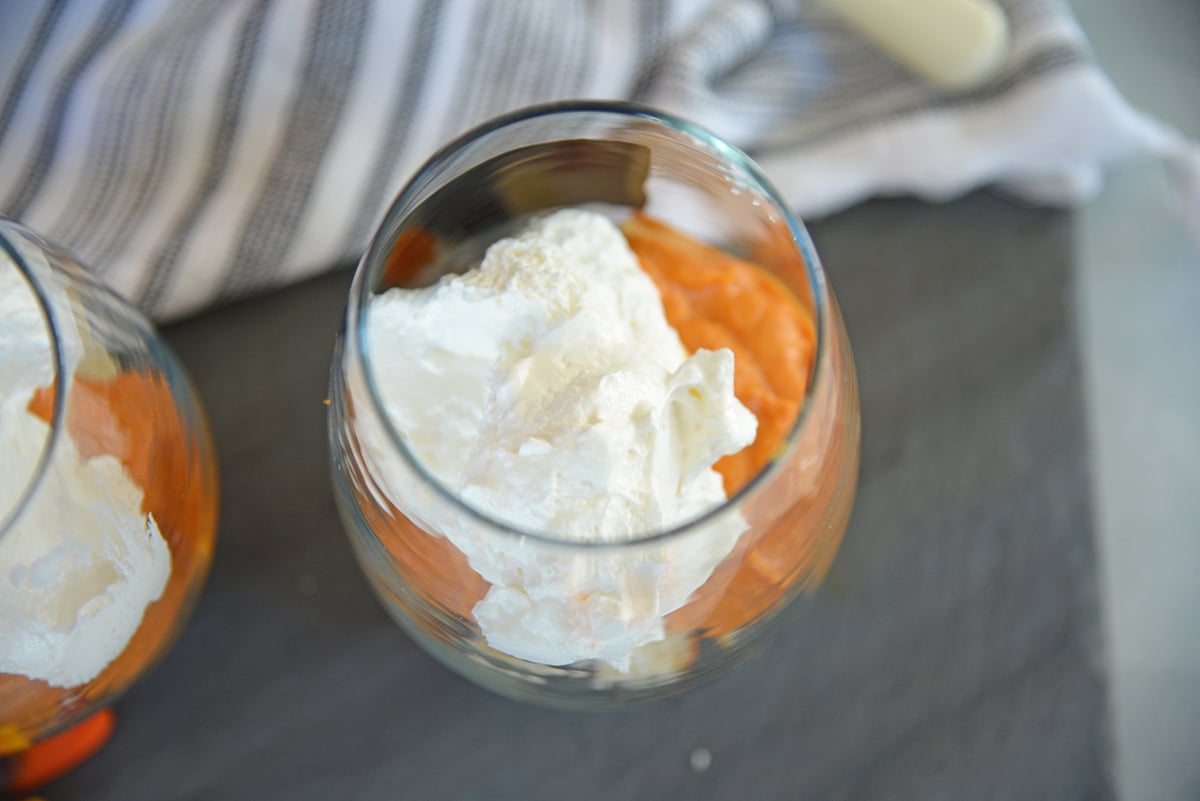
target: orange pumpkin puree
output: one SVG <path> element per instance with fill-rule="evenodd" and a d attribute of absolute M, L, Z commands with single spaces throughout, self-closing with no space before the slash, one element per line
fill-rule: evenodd
<path fill-rule="evenodd" d="M 368 497 L 355 482 L 351 482 L 357 505 L 368 527 L 380 541 L 408 581 L 406 585 L 421 597 L 423 602 L 466 620 L 471 619 L 471 610 L 486 594 L 490 586 L 469 564 L 465 555 L 441 534 L 428 533 L 388 504 L 381 504 Z M 421 610 L 415 609 L 403 597 L 397 600 L 419 619 Z"/>
<path fill-rule="evenodd" d="M 714 468 L 723 475 L 726 494 L 731 496 L 758 474 L 774 455 L 794 423 L 805 396 L 815 351 L 815 327 L 811 316 L 788 289 L 763 268 L 691 238 L 639 212 L 621 227 L 630 245 L 661 294 L 667 321 L 676 329 L 687 351 L 728 348 L 735 354 L 735 395 L 758 419 L 758 434 L 752 445 L 717 462 Z"/>
<path fill-rule="evenodd" d="M 661 294 L 668 322 L 675 328 L 687 350 L 729 348 L 735 355 L 735 395 L 759 419 L 756 439 L 750 446 L 717 462 L 714 467 L 723 477 L 726 492 L 730 497 L 756 476 L 781 448 L 803 404 L 815 355 L 816 330 L 811 314 L 784 285 L 762 267 L 691 238 L 639 212 L 621 226 L 630 245 Z M 672 628 L 695 629 L 713 637 L 728 634 L 753 621 L 786 594 L 800 554 L 795 538 L 803 535 L 804 507 L 794 508 L 753 543 L 744 536 L 735 550 L 714 572 L 700 598 L 667 617 Z"/>
<path fill-rule="evenodd" d="M 179 414 L 166 380 L 156 372 L 124 371 L 110 379 L 100 380 L 77 376 L 72 383 L 69 399 L 68 429 L 83 459 L 109 454 L 121 460 L 134 483 L 144 491 L 142 511 L 153 515 L 172 552 L 172 573 L 187 575 L 196 559 L 206 563 L 211 554 L 212 536 L 199 536 L 213 531 L 215 520 L 215 482 L 207 481 L 209 493 L 202 492 L 205 474 L 214 467 L 200 463 L 200 448 L 188 440 L 189 432 Z M 50 387 L 37 391 L 28 409 L 49 422 L 53 413 L 54 389 Z"/>

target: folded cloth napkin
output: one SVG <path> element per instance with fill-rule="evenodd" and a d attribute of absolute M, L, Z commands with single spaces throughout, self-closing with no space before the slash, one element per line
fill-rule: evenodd
<path fill-rule="evenodd" d="M 528 0 L 519 4 L 472 0 L 44 0 L 3 5 L 0 24 L 0 211 L 70 249 L 125 295 L 159 319 L 176 318 L 218 302 L 298 279 L 358 257 L 392 197 L 411 173 L 441 144 L 487 117 L 531 103 L 564 98 L 632 98 L 692 118 L 751 152 L 802 216 L 823 215 L 874 194 L 910 194 L 942 200 L 991 183 L 1036 203 L 1074 204 L 1097 192 L 1106 163 L 1138 154 L 1169 159 L 1190 198 L 1190 214 L 1200 208 L 1200 157 L 1179 135 L 1130 108 L 1092 61 L 1084 38 L 1064 4 L 1050 0 L 1002 0 L 1013 35 L 1007 64 L 988 84 L 964 93 L 942 93 L 911 74 L 814 3 L 801 0 Z"/>

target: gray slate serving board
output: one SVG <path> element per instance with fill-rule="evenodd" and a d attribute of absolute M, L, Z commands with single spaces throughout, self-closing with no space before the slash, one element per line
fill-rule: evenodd
<path fill-rule="evenodd" d="M 813 226 L 813 233 L 842 304 L 858 362 L 865 429 L 860 495 L 843 549 L 825 586 L 790 610 L 775 640 L 736 672 L 685 697 L 613 713 L 573 714 L 525 706 L 490 695 L 438 666 L 386 618 L 363 582 L 337 519 L 327 477 L 324 405 L 328 365 L 350 275 L 344 271 L 168 328 L 165 333 L 192 372 L 211 415 L 224 476 L 222 526 L 213 574 L 193 621 L 166 661 L 119 702 L 119 734 L 100 756 L 44 793 L 53 800 L 332 799 L 750 799 L 1103 799 L 1111 797 L 1079 367 L 1070 316 L 1071 243 L 1068 218 L 978 195 L 940 208 L 906 201 L 874 202 Z M 712 763 L 702 772 L 690 764 L 696 749 L 707 749 Z"/>

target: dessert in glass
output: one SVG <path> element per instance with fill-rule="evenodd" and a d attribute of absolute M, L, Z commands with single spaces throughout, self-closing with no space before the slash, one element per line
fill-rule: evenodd
<path fill-rule="evenodd" d="M 218 485 L 210 437 L 199 402 L 175 359 L 144 318 L 85 271 L 69 255 L 17 224 L 0 218 L 0 543 L 0 790 L 27 791 L 32 766 L 69 761 L 82 744 L 61 739 L 83 720 L 89 738 L 108 728 L 106 707 L 167 650 L 187 617 L 208 570 L 215 534 Z M 57 741 L 65 751 L 61 759 L 46 759 L 47 748 Z"/>
<path fill-rule="evenodd" d="M 359 562 L 386 609 L 414 639 L 450 668 L 504 695 L 569 707 L 589 707 L 656 697 L 688 688 L 729 668 L 766 636 L 783 606 L 827 573 L 847 524 L 857 478 L 860 429 L 856 378 L 839 312 L 804 229 L 749 157 L 688 121 L 630 104 L 577 102 L 534 107 L 488 122 L 445 147 L 416 174 L 387 213 L 355 276 L 332 371 L 329 425 L 335 495 Z"/>

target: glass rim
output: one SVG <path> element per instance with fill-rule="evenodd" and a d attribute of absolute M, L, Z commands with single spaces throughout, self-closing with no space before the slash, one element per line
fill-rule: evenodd
<path fill-rule="evenodd" d="M 626 101 L 570 100 L 531 105 L 493 118 L 465 131 L 432 154 L 405 183 L 374 232 L 354 275 L 345 325 L 353 340 L 352 357 L 359 360 L 371 410 L 381 421 L 390 446 L 440 499 L 493 533 L 567 549 L 614 550 L 657 544 L 682 537 L 742 508 L 781 468 L 809 426 L 811 408 L 819 387 L 833 378 L 823 366 L 829 311 L 825 275 L 805 226 L 791 211 L 783 197 L 749 155 L 711 131 L 691 121 L 645 105 Z M 368 349 L 366 321 L 374 284 L 391 249 L 384 250 L 382 237 L 401 223 L 401 211 L 425 185 L 436 170 L 480 138 L 513 125 L 542 118 L 582 113 L 599 114 L 654 123 L 687 135 L 721 159 L 734 163 L 762 192 L 788 227 L 792 243 L 803 260 L 812 297 L 815 335 L 812 371 L 800 409 L 778 452 L 735 493 L 703 513 L 675 525 L 621 541 L 579 541 L 564 539 L 550 532 L 526 529 L 473 507 L 435 477 L 411 451 L 384 408 Z"/>
<path fill-rule="evenodd" d="M 29 474 L 24 487 L 8 510 L 0 510 L 0 543 L 6 537 L 26 510 L 43 482 L 63 429 L 65 412 L 63 377 L 66 373 L 65 357 L 59 326 L 47 293 L 36 273 L 11 240 L 17 236 L 30 234 L 24 227 L 6 217 L 0 216 L 0 256 L 9 258 L 26 282 L 36 301 L 51 344 L 54 365 L 53 404 L 48 433 L 43 442 L 41 452 L 33 469 Z"/>

